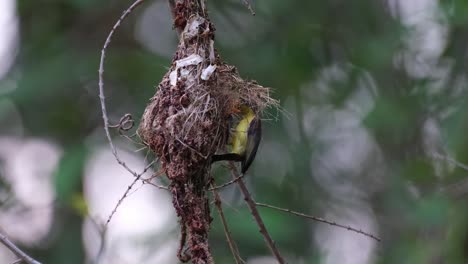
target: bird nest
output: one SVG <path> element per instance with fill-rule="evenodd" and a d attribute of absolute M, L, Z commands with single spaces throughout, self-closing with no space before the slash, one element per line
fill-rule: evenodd
<path fill-rule="evenodd" d="M 269 106 L 277 106 L 278 102 L 270 97 L 268 88 L 262 86 L 253 81 L 248 81 L 241 78 L 235 67 L 222 62 L 213 47 L 213 35 L 210 22 L 201 16 L 194 16 L 186 26 L 171 67 L 158 86 L 157 91 L 144 112 L 138 131 L 141 138 L 157 155 L 161 160 L 164 170 L 170 178 L 185 178 L 194 166 L 198 168 L 200 162 L 205 163 L 215 153 L 224 147 L 229 126 L 229 118 L 238 111 L 239 105 L 247 105 L 259 115 Z M 190 166 L 175 166 L 181 164 L 190 159 Z M 206 40 L 191 44 L 196 37 Z"/>
<path fill-rule="evenodd" d="M 191 259 L 193 263 L 212 263 L 208 240 L 208 232 L 211 221 L 207 191 L 210 183 L 209 171 L 212 157 L 215 153 L 224 149 L 229 133 L 231 117 L 238 112 L 239 105 L 247 105 L 259 116 L 268 106 L 277 106 L 277 101 L 269 97 L 269 89 L 260 85 L 253 81 L 246 81 L 240 77 L 235 67 L 223 63 L 214 48 L 214 28 L 206 15 L 204 8 L 184 1 L 178 2 L 175 11 L 175 26 L 183 29 L 175 56 L 169 70 L 158 85 L 156 93 L 151 99 L 143 114 L 138 130 L 138 134 L 142 140 L 157 156 L 161 163 L 161 167 L 171 182 L 170 187 L 173 198 L 173 204 L 180 219 L 181 229 L 181 243 L 178 256 L 184 262 Z"/>

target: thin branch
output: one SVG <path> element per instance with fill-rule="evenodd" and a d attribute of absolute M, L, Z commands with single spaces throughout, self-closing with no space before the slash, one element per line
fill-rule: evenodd
<path fill-rule="evenodd" d="M 456 182 L 440 188 L 440 192 L 446 193 L 450 195 L 455 198 L 459 198 L 465 195 L 466 195 L 468 188 L 468 181 L 467 179 L 463 179 L 461 180 Z M 459 168 L 463 170 L 468 171 L 468 165 L 465 164 L 447 155 L 445 155 L 435 152 L 437 153 L 432 153 L 431 156 L 436 159 L 442 160 L 452 164 Z"/>
<path fill-rule="evenodd" d="M 104 85 L 103 77 L 104 71 L 104 66 L 105 56 L 106 50 L 110 43 L 113 35 L 116 30 L 120 25 L 125 18 L 139 5 L 145 1 L 143 0 L 137 0 L 126 10 L 123 13 L 116 23 L 114 25 L 107 37 L 104 45 L 101 51 L 101 54 L 99 68 L 99 95 L 105 132 L 109 144 L 112 152 L 117 162 L 129 172 L 136 177 L 138 177 L 138 174 L 127 166 L 125 162 L 121 160 L 114 145 L 109 129 L 109 123 L 107 111 L 105 102 Z"/>
<path fill-rule="evenodd" d="M 254 17 L 256 14 L 251 5 L 249 1 L 250 0 L 242 0 L 242 1 L 247 8 Z"/>
<path fill-rule="evenodd" d="M 449 156 L 443 155 L 438 153 L 434 153 L 431 155 L 435 158 L 442 160 L 444 160 L 455 165 L 456 166 L 464 170 L 468 171 L 468 165 L 462 163 Z"/>
<path fill-rule="evenodd" d="M 153 164 L 157 162 L 157 160 L 154 160 L 154 161 L 147 165 L 144 170 L 135 177 L 134 181 L 129 185 L 124 193 L 121 197 L 111 213 L 108 218 L 105 224 L 104 228 L 106 229 L 113 216 L 116 212 L 118 208 L 122 203 L 123 201 L 128 195 L 130 191 L 136 183 L 136 182 L 140 180 L 142 176 L 143 175 L 150 169 Z M 161 188 L 165 188 L 163 186 L 159 186 L 154 184 L 153 185 Z M 143 183 L 144 184 L 145 184 L 144 180 Z"/>
<path fill-rule="evenodd" d="M 114 25 L 108 35 L 101 51 L 101 54 L 99 66 L 99 95 L 101 107 L 105 133 L 112 152 L 117 162 L 130 173 L 135 177 L 134 181 L 129 186 L 109 216 L 101 233 L 101 244 L 95 262 L 98 263 L 103 253 L 105 247 L 107 228 L 110 221 L 125 197 L 126 197 L 131 189 L 134 185 L 149 168 L 149 166 L 145 168 L 143 172 L 139 174 L 134 171 L 127 166 L 125 162 L 121 160 L 115 147 L 109 130 L 109 123 L 107 111 L 105 102 L 104 83 L 103 77 L 104 71 L 104 63 L 105 59 L 106 51 L 111 41 L 113 35 L 125 18 L 137 7 L 145 1 L 143 0 L 136 0 L 130 7 L 123 12 L 121 16 Z M 123 121 L 127 121 L 128 118 L 124 117 Z M 122 118 L 121 121 L 122 124 Z"/>
<path fill-rule="evenodd" d="M 144 184 L 148 184 L 163 190 L 169 191 L 169 187 L 165 186 L 163 186 L 147 181 L 143 181 Z"/>
<path fill-rule="evenodd" d="M 28 264 L 41 264 L 40 262 L 34 259 L 28 255 L 23 251 L 20 249 L 4 235 L 5 234 L 0 233 L 0 243 L 2 243 L 4 245 L 18 257 L 23 261 L 27 263 Z"/>
<path fill-rule="evenodd" d="M 114 125 L 109 125 L 110 128 L 117 128 L 120 134 L 123 135 L 123 133 L 128 131 L 134 127 L 135 122 L 131 114 L 127 113 L 122 117 L 121 118 L 118 124 Z"/>
<path fill-rule="evenodd" d="M 101 247 L 99 251 L 97 259 L 100 257 L 104 248 L 105 240 L 105 236 L 108 224 L 111 220 L 117 209 L 128 194 L 128 193 L 134 185 L 149 168 L 154 162 L 153 162 L 140 173 L 138 173 L 131 169 L 119 156 L 116 148 L 111 137 L 109 128 L 110 128 L 105 100 L 104 85 L 103 75 L 104 73 L 104 64 L 106 52 L 107 49 L 110 44 L 114 32 L 118 29 L 125 18 L 137 7 L 145 1 L 143 0 L 136 0 L 129 8 L 124 11 L 112 28 L 108 35 L 101 51 L 101 54 L 99 66 L 99 95 L 104 126 L 105 133 L 112 152 L 117 162 L 136 178 L 127 189 L 109 216 L 105 224 L 102 234 L 102 238 Z M 133 125 L 133 121 L 129 115 L 125 115 L 120 121 L 118 126 L 119 130 L 127 128 L 127 123 Z M 161 189 L 168 189 L 164 187 L 151 183 L 150 184 Z"/>
<path fill-rule="evenodd" d="M 117 203 L 112 211 L 108 217 L 108 218 L 101 232 L 101 244 L 98 253 L 96 257 L 95 264 L 101 263 L 100 262 L 100 260 L 104 252 L 105 247 L 106 243 L 106 235 L 108 228 L 108 226 L 113 217 L 117 211 L 118 207 L 122 204 L 123 200 L 128 196 L 128 194 L 133 187 L 139 179 L 140 179 L 141 175 L 137 177 L 136 177 L 133 182 L 129 185 L 124 193 Z"/>
<path fill-rule="evenodd" d="M 221 199 L 215 187 L 212 187 L 213 197 L 214 195 L 215 201 L 215 207 L 216 207 L 220 217 L 226 237 L 227 242 L 234 258 L 236 263 L 237 264 L 245 263 L 240 256 L 240 254 L 237 246 L 231 235 L 231 233 L 228 227 L 227 222 L 225 218 L 221 203 Z"/>
<path fill-rule="evenodd" d="M 244 200 L 245 200 L 250 210 L 253 217 L 259 228 L 260 233 L 262 234 L 267 245 L 279 263 L 282 264 L 286 263 L 275 244 L 275 243 L 268 232 L 258 211 L 255 202 L 251 196 L 245 184 L 242 179 L 237 182 L 240 189 L 244 196 Z M 231 174 L 234 179 L 239 177 L 237 169 L 232 161 L 230 161 L 229 164 L 231 170 Z"/>
<path fill-rule="evenodd" d="M 338 227 L 346 229 L 363 235 L 373 239 L 379 242 L 381 241 L 381 239 L 367 232 L 363 231 L 360 229 L 352 228 L 354 227 L 344 225 L 318 217 L 313 216 L 302 213 L 279 207 L 267 204 L 256 202 L 254 203 L 258 206 L 259 206 L 268 208 L 288 213 L 301 217 L 307 218 L 316 221 L 324 223 L 329 225 Z"/>
<path fill-rule="evenodd" d="M 243 174 L 239 175 L 240 176 L 234 178 L 234 179 L 223 184 L 218 186 L 213 186 L 208 190 L 212 191 L 220 189 L 228 186 L 238 181 L 244 177 L 244 174 Z"/>
<path fill-rule="evenodd" d="M 147 167 L 143 172 L 139 174 L 133 170 L 128 167 L 125 162 L 121 160 L 115 147 L 112 138 L 110 134 L 109 128 L 113 127 L 119 129 L 119 134 L 123 130 L 127 130 L 134 122 L 131 115 L 127 114 L 123 116 L 117 126 L 110 126 L 109 123 L 106 105 L 105 101 L 104 84 L 103 76 L 104 72 L 104 64 L 106 51 L 112 39 L 112 37 L 115 32 L 120 26 L 124 19 L 137 7 L 145 1 L 143 0 L 137 0 L 127 9 L 123 12 L 121 16 L 114 25 L 107 37 L 104 45 L 101 51 L 101 55 L 99 67 L 99 95 L 104 125 L 105 133 L 112 152 L 119 165 L 123 167 L 136 178 L 141 178 L 141 175 L 147 171 Z M 163 186 L 148 182 L 148 183 L 160 189 L 168 190 L 168 188 Z"/>
<path fill-rule="evenodd" d="M 137 175 L 133 181 L 127 188 L 126 190 L 117 203 L 109 216 L 104 227 L 106 230 L 108 225 L 112 219 L 118 208 L 122 203 L 125 198 L 126 198 L 133 187 L 140 179 L 143 174 L 150 168 L 155 161 L 151 163 L 143 170 L 143 172 Z"/>
<path fill-rule="evenodd" d="M 99 223 L 98 222 L 96 219 L 90 216 L 88 219 L 90 219 L 91 222 L 94 226 L 99 234 L 99 236 L 101 240 L 101 244 L 100 244 L 98 252 L 96 256 L 92 262 L 94 264 L 99 264 L 101 261 L 102 256 L 104 252 L 106 241 L 106 235 L 107 229 L 105 229 L 104 225 Z"/>
<path fill-rule="evenodd" d="M 158 160 L 155 160 L 146 166 L 144 170 L 136 176 L 132 183 L 128 186 L 126 190 L 117 203 L 110 214 L 102 230 L 101 231 L 101 244 L 96 258 L 95 263 L 98 264 L 100 259 L 101 258 L 105 248 L 106 240 L 106 235 L 108 227 L 109 224 L 116 212 L 123 202 L 124 199 L 126 198 L 133 187 L 141 178 L 151 167 Z M 159 188 L 164 188 L 163 186 L 159 186 L 155 184 L 150 183 L 150 184 Z M 147 182 L 143 181 L 143 185 Z"/>
<path fill-rule="evenodd" d="M 164 171 L 158 171 L 160 172 L 155 172 L 152 176 L 148 178 L 142 179 L 143 184 L 148 184 L 163 190 L 170 191 L 169 187 L 168 186 L 164 186 L 156 184 L 151 182 L 152 180 L 161 176 L 164 174 Z"/>

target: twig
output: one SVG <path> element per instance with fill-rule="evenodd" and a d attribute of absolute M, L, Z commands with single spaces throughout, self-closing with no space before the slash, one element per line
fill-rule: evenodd
<path fill-rule="evenodd" d="M 99 234 L 99 236 L 101 240 L 101 244 L 100 244 L 98 252 L 96 256 L 92 262 L 94 264 L 99 264 L 101 259 L 104 252 L 106 241 L 106 235 L 107 229 L 105 229 L 103 224 L 98 223 L 95 218 L 91 217 L 89 217 L 89 218 L 91 222 L 95 227 Z"/>
<path fill-rule="evenodd" d="M 381 239 L 367 232 L 354 228 L 353 227 L 344 225 L 318 217 L 313 216 L 304 214 L 305 213 L 296 212 L 289 209 L 282 208 L 275 206 L 267 204 L 256 202 L 254 203 L 258 206 L 259 206 L 277 210 L 280 211 L 292 214 L 297 216 L 306 218 L 310 219 L 330 225 L 346 229 L 363 235 L 373 239 L 379 242 L 381 241 Z"/>
<path fill-rule="evenodd" d="M 438 153 L 434 153 L 431 155 L 435 158 L 442 160 L 444 160 L 455 165 L 456 166 L 464 170 L 468 171 L 468 165 L 466 165 L 454 159 L 449 156 L 446 156 Z"/>
<path fill-rule="evenodd" d="M 110 222 L 125 198 L 126 198 L 133 187 L 149 169 L 158 160 L 155 160 L 146 166 L 144 170 L 136 176 L 132 183 L 128 186 L 126 190 L 117 203 L 108 217 L 108 218 L 101 232 L 101 244 L 96 258 L 95 263 L 98 264 L 101 257 L 103 253 L 105 247 L 106 235 L 107 230 Z M 159 188 L 164 188 L 163 186 L 159 186 L 155 184 L 150 184 Z M 147 182 L 143 181 L 143 185 Z M 164 189 L 168 190 L 168 187 Z"/>
<path fill-rule="evenodd" d="M 249 0 L 242 0 L 242 1 L 249 11 L 250 11 L 253 16 L 257 15 L 256 14 L 251 5 L 249 2 Z"/>
<path fill-rule="evenodd" d="M 127 113 L 121 118 L 118 124 L 114 125 L 109 125 L 110 128 L 118 128 L 119 132 L 119 133 L 123 135 L 123 132 L 130 131 L 128 130 L 132 129 L 135 123 L 133 118 L 131 114 Z"/>
<path fill-rule="evenodd" d="M 242 179 L 237 182 L 240 189 L 244 196 L 244 200 L 245 200 L 250 210 L 253 217 L 259 228 L 260 233 L 262 234 L 267 245 L 279 263 L 282 264 L 286 263 L 280 253 L 273 240 L 268 232 L 258 211 L 255 202 L 251 196 L 245 184 Z M 231 160 L 229 163 L 231 171 L 231 174 L 234 179 L 239 177 L 237 170 L 233 162 Z"/>
<path fill-rule="evenodd" d="M 163 190 L 170 191 L 169 187 L 167 186 L 163 186 L 150 182 L 154 179 L 158 177 L 159 177 L 164 174 L 164 171 L 157 171 L 159 172 L 155 172 L 152 176 L 148 178 L 142 179 L 143 184 L 148 184 Z"/>
<path fill-rule="evenodd" d="M 234 179 L 223 184 L 218 186 L 213 186 L 208 190 L 212 191 L 220 189 L 228 186 L 236 182 L 244 177 L 244 174 L 242 174 L 239 176 L 234 178 Z"/>
<path fill-rule="evenodd" d="M 244 263 L 246 262 L 241 259 L 239 251 L 235 242 L 232 237 L 225 218 L 221 203 L 221 199 L 217 191 L 216 192 L 216 187 L 212 187 L 211 190 L 212 188 L 213 195 L 215 199 L 215 207 L 216 207 L 220 217 L 226 237 L 227 242 L 232 253 L 234 257 L 236 264 Z"/>
<path fill-rule="evenodd" d="M 464 179 L 457 182 L 441 188 L 440 191 L 444 193 L 446 193 L 456 198 L 466 195 L 468 188 L 468 179 Z M 465 164 L 453 158 L 448 155 L 444 155 L 436 152 L 437 153 L 432 153 L 431 156 L 436 159 L 442 160 L 452 164 L 459 168 L 463 170 L 468 171 L 468 165 Z"/>
<path fill-rule="evenodd" d="M 129 172 L 136 177 L 138 177 L 138 174 L 127 166 L 125 162 L 121 160 L 114 145 L 109 129 L 109 124 L 106 106 L 105 102 L 104 87 L 103 75 L 104 71 L 104 63 L 106 50 L 110 43 L 113 35 L 116 30 L 120 25 L 125 18 L 139 5 L 145 1 L 143 0 L 137 0 L 126 10 L 123 13 L 116 23 L 114 25 L 107 37 L 104 45 L 101 51 L 101 54 L 99 68 L 99 95 L 104 125 L 106 136 L 112 152 L 117 162 Z"/>
<path fill-rule="evenodd" d="M 101 244 L 96 258 L 95 263 L 98 264 L 101 257 L 105 248 L 106 236 L 107 230 L 110 222 L 125 198 L 126 198 L 133 187 L 149 169 L 158 160 L 156 160 L 151 163 L 147 165 L 143 171 L 137 175 L 133 181 L 128 187 L 115 206 L 109 216 L 101 231 L 100 230 L 101 236 Z M 162 189 L 168 190 L 168 188 L 166 187 L 143 181 L 142 180 L 143 184 L 149 184 L 159 188 Z M 96 226 L 98 226 L 97 223 Z"/>
<path fill-rule="evenodd" d="M 104 225 L 103 229 L 101 232 L 101 244 L 96 258 L 95 263 L 96 264 L 100 263 L 100 260 L 105 248 L 106 240 L 106 235 L 108 228 L 108 226 L 114 215 L 117 211 L 118 207 L 122 204 L 123 200 L 128 196 L 128 194 L 132 188 L 141 177 L 141 175 L 135 177 L 134 181 L 128 186 L 126 190 L 113 209 Z"/>
<path fill-rule="evenodd" d="M 163 186 L 147 181 L 144 180 L 143 182 L 144 184 L 148 184 L 163 190 L 169 191 L 169 187 L 165 186 Z"/>
<path fill-rule="evenodd" d="M 145 1 L 143 0 L 136 0 L 131 6 L 124 11 L 112 28 L 108 35 L 101 51 L 101 54 L 99 66 L 99 95 L 104 126 L 105 133 L 112 152 L 117 162 L 130 173 L 135 177 L 134 181 L 132 183 L 127 189 L 109 216 L 106 222 L 101 236 L 102 238 L 101 246 L 96 261 L 98 261 L 104 249 L 105 243 L 105 236 L 108 224 L 119 207 L 123 200 L 134 185 L 149 168 L 154 163 L 152 163 L 139 174 L 127 166 L 125 162 L 121 160 L 115 147 L 109 130 L 110 127 L 108 117 L 105 101 L 104 84 L 103 76 L 104 72 L 104 64 L 106 52 L 114 33 L 118 28 L 126 17 L 137 7 Z M 126 115 L 119 121 L 119 133 L 121 129 L 128 129 L 127 125 L 130 124 L 133 126 L 133 121 L 130 116 Z M 154 184 L 150 184 L 161 189 L 168 189 Z"/>
<path fill-rule="evenodd" d="M 28 264 L 41 264 L 40 262 L 34 259 L 28 255 L 23 251 L 20 249 L 4 235 L 5 234 L 0 233 L 0 243 L 2 243 L 4 245 L 18 257 L 23 261 L 27 263 Z"/>
<path fill-rule="evenodd" d="M 121 197 L 118 202 L 115 206 L 108 218 L 105 224 L 104 228 L 106 229 L 113 216 L 116 212 L 118 208 L 122 203 L 123 201 L 128 195 L 130 191 L 136 183 L 137 182 L 139 181 L 141 177 L 156 161 L 153 161 L 153 162 L 146 166 L 142 173 L 138 174 L 133 181 L 127 188 L 123 195 Z"/>

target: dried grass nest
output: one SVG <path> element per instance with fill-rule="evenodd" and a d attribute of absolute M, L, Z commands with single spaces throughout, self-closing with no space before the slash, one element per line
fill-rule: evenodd
<path fill-rule="evenodd" d="M 242 79 L 235 68 L 221 61 L 214 48 L 214 28 L 207 18 L 197 15 L 193 15 L 186 19 L 187 9 L 200 7 L 191 2 L 193 6 L 178 2 L 176 6 L 176 20 L 184 29 L 181 35 L 179 44 L 171 66 L 159 84 L 156 93 L 151 99 L 144 112 L 137 132 L 141 139 L 159 158 L 162 170 L 170 180 L 169 188 L 172 195 L 173 205 L 180 220 L 181 234 L 178 256 L 182 262 L 192 261 L 197 264 L 214 263 L 209 249 L 208 234 L 211 221 L 207 191 L 210 183 L 209 171 L 212 157 L 215 153 L 224 151 L 230 131 L 231 121 L 241 105 L 247 105 L 259 116 L 268 106 L 277 106 L 278 102 L 269 96 L 270 89 L 253 82 Z M 201 11 L 197 14 L 207 14 Z"/>
<path fill-rule="evenodd" d="M 206 162 L 215 153 L 224 149 L 229 130 L 229 119 L 237 113 L 240 105 L 247 105 L 259 115 L 268 107 L 278 107 L 278 101 L 270 97 L 270 89 L 262 86 L 253 81 L 248 81 L 241 78 L 235 67 L 222 62 L 213 47 L 214 42 L 209 33 L 210 23 L 201 17 L 197 16 L 192 18 L 182 34 L 182 38 L 170 69 L 164 76 L 143 115 L 138 131 L 140 137 L 144 143 L 152 149 L 161 160 L 162 167 L 170 179 L 191 174 L 187 169 L 192 168 L 202 162 Z M 180 163 L 181 159 L 191 160 L 191 166 L 169 166 L 169 164 Z M 195 38 L 200 38 L 200 34 L 206 41 L 197 40 L 198 45 L 191 44 Z"/>

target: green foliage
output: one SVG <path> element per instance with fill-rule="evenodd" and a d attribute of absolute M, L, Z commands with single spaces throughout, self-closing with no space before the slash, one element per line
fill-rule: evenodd
<path fill-rule="evenodd" d="M 81 180 L 83 176 L 83 171 L 86 160 L 87 162 L 88 152 L 84 146 L 79 145 L 79 146 L 72 147 L 65 152 L 59 164 L 55 173 L 55 188 L 58 201 L 64 203 L 68 203 L 72 201 L 75 194 L 81 192 Z"/>

